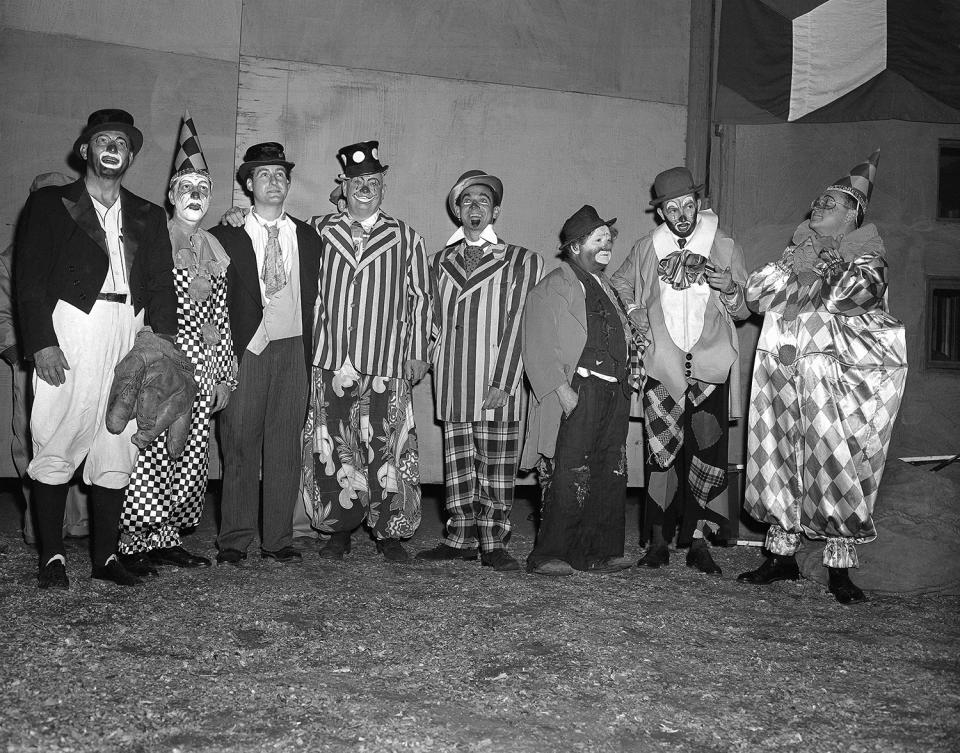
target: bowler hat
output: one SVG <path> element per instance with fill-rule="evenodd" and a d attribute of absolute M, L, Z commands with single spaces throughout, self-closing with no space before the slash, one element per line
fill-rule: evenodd
<path fill-rule="evenodd" d="M 283 144 L 276 142 L 265 142 L 251 146 L 246 150 L 243 161 L 238 170 L 237 175 L 241 184 L 245 184 L 247 179 L 254 168 L 266 165 L 280 165 L 285 167 L 288 172 L 293 168 L 295 164 L 286 160 Z"/>
<path fill-rule="evenodd" d="M 337 158 L 342 170 L 342 179 L 346 179 L 366 175 L 386 172 L 388 167 L 381 164 L 379 160 L 379 141 L 366 141 L 342 147 L 337 154 Z"/>
<path fill-rule="evenodd" d="M 129 113 L 120 109 L 102 109 L 94 112 L 89 116 L 87 123 L 81 134 L 75 142 L 73 150 L 77 157 L 81 158 L 80 151 L 81 146 L 88 143 L 92 136 L 105 131 L 120 131 L 128 137 L 133 156 L 139 152 L 143 143 L 143 133 L 134 126 L 134 117 Z"/>
<path fill-rule="evenodd" d="M 503 185 L 501 179 L 488 174 L 481 170 L 475 169 L 463 173 L 449 192 L 447 201 L 450 212 L 455 215 L 455 207 L 462 193 L 469 187 L 473 185 L 484 185 L 490 188 L 494 195 L 494 203 L 496 207 L 501 204 L 503 195 Z"/>
<path fill-rule="evenodd" d="M 578 239 L 587 235 L 599 227 L 605 225 L 609 227 L 616 223 L 617 218 L 606 220 L 601 219 L 595 208 L 590 205 L 585 205 L 565 221 L 560 232 L 560 248 L 563 249 Z"/>
<path fill-rule="evenodd" d="M 655 198 L 650 201 L 650 206 L 656 206 L 671 199 L 690 194 L 698 194 L 703 190 L 703 184 L 696 186 L 691 173 L 686 167 L 674 167 L 662 172 L 656 176 L 654 183 Z"/>

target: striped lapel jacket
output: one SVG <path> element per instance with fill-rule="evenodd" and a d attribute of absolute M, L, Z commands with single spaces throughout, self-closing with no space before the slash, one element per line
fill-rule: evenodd
<path fill-rule="evenodd" d="M 502 242 L 488 247 L 478 266 L 468 278 L 463 265 L 463 241 L 444 248 L 431 258 L 431 274 L 435 290 L 435 319 L 433 357 L 438 418 L 443 421 L 517 421 L 520 417 L 519 395 L 522 372 L 521 350 L 519 339 L 521 315 L 527 293 L 540 279 L 543 263 L 539 255 L 524 248 Z M 481 405 L 491 385 L 511 394 L 507 404 L 498 410 L 482 410 Z"/>
<path fill-rule="evenodd" d="M 403 221 L 391 217 L 381 212 L 358 259 L 355 253 L 350 230 L 351 220 L 346 212 L 315 217 L 310 221 L 321 238 L 321 257 L 314 339 L 314 366 L 332 370 L 340 368 L 348 356 L 359 373 L 389 378 L 402 377 L 404 362 L 409 359 L 429 361 L 428 351 L 433 315 L 427 256 L 423 240 L 417 232 Z"/>

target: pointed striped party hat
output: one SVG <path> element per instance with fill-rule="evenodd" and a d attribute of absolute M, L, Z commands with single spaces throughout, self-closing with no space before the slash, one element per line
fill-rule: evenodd
<path fill-rule="evenodd" d="M 861 207 L 865 211 L 869 202 L 873 189 L 879 158 L 879 149 L 872 153 L 867 160 L 851 169 L 849 176 L 837 180 L 834 184 L 829 186 L 827 190 L 834 189 L 846 193 L 858 201 Z"/>
<path fill-rule="evenodd" d="M 191 173 L 199 173 L 209 177 L 209 172 L 199 140 L 196 128 L 192 118 L 187 110 L 185 110 L 179 137 L 179 144 L 174 162 L 174 173 L 171 179 L 171 183 L 183 175 Z"/>

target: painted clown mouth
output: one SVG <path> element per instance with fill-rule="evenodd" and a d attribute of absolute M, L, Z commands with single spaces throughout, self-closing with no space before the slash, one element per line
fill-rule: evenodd
<path fill-rule="evenodd" d="M 202 211 L 202 204 L 198 202 L 192 202 L 186 205 L 186 209 L 193 211 Z"/>
<path fill-rule="evenodd" d="M 676 229 L 681 232 L 685 232 L 690 229 L 692 223 L 685 221 L 679 221 L 675 223 Z"/>
<path fill-rule="evenodd" d="M 111 167 L 115 167 L 119 166 L 121 161 L 117 156 L 109 154 L 102 154 L 100 157 L 100 161 L 104 166 Z"/>
<path fill-rule="evenodd" d="M 483 221 L 483 217 L 471 215 L 468 219 L 469 224 L 472 229 L 478 229 L 481 225 Z"/>

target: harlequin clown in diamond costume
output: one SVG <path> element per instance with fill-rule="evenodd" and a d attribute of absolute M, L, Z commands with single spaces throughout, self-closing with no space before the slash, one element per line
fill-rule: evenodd
<path fill-rule="evenodd" d="M 178 302 L 178 333 L 175 341 L 193 363 L 198 387 L 186 449 L 177 460 L 168 456 L 162 435 L 140 454 L 126 494 L 121 523 L 121 550 L 126 568 L 143 575 L 156 575 L 155 565 L 194 567 L 210 565 L 209 559 L 191 554 L 181 546 L 180 530 L 199 524 L 208 477 L 208 451 L 211 415 L 225 407 L 236 384 L 237 371 L 226 302 L 226 274 L 230 259 L 217 239 L 199 226 L 210 206 L 212 183 L 191 116 L 185 112 L 177 157 L 168 195 L 174 211 L 168 225 L 173 256 L 172 263 Z"/>
<path fill-rule="evenodd" d="M 745 509 L 758 520 L 771 524 L 765 543 L 771 555 L 758 569 L 741 574 L 738 580 L 758 584 L 800 577 L 794 556 L 803 536 L 826 541 L 822 562 L 829 570 L 829 589 L 841 604 L 863 601 L 864 593 L 849 579 L 848 568 L 858 566 L 856 545 L 877 537 L 872 515 L 892 430 L 904 388 L 907 368 L 904 326 L 887 311 L 888 270 L 882 241 L 874 224 L 861 225 L 873 188 L 879 153 L 827 188 L 813 203 L 810 219 L 799 226 L 781 258 L 754 271 L 747 280 L 746 295 L 750 308 L 765 315 L 754 368 L 748 438 Z"/>

